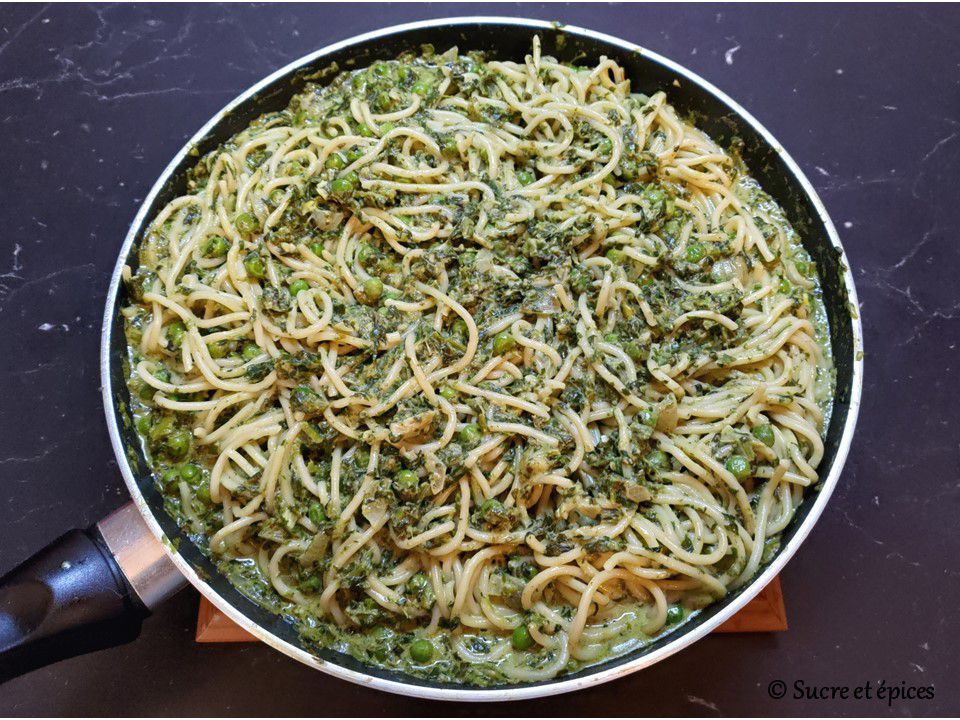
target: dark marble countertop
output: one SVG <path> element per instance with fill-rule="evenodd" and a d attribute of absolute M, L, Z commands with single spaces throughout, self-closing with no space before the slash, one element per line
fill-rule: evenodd
<path fill-rule="evenodd" d="M 791 630 L 783 634 L 710 637 L 648 670 L 591 691 L 510 706 L 445 706 L 390 696 L 328 678 L 261 645 L 199 646 L 192 641 L 198 598 L 191 589 L 180 594 L 149 619 L 133 644 L 50 666 L 0 687 L 0 713 L 143 715 L 534 713 L 547 716 L 574 714 L 956 714 L 960 709 L 960 566 L 960 460 L 957 344 L 960 340 L 960 190 L 960 10 L 957 6 L 869 7 L 842 6 L 334 5 L 316 6 L 0 6 L 0 317 L 2 398 L 0 407 L 0 573 L 69 528 L 89 525 L 125 501 L 126 493 L 110 449 L 99 396 L 98 339 L 105 292 L 117 250 L 141 199 L 182 142 L 234 95 L 284 63 L 330 42 L 392 23 L 421 18 L 494 12 L 557 19 L 623 36 L 685 64 L 736 98 L 775 134 L 812 179 L 840 230 L 858 283 L 865 329 L 866 383 L 858 433 L 838 490 L 813 533 L 782 575 Z M 867 681 L 935 687 L 935 699 L 896 702 L 772 700 L 766 686 L 774 679 L 824 685 L 861 685 Z"/>

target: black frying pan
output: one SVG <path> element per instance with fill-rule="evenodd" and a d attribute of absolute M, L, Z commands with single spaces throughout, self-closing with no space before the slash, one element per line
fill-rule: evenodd
<path fill-rule="evenodd" d="M 681 66 L 625 41 L 591 31 L 537 21 L 507 18 L 463 18 L 428 21 L 388 28 L 337 43 L 293 63 L 249 89 L 203 127 L 177 155 L 157 181 L 137 215 L 122 246 L 108 295 L 102 338 L 102 383 L 107 421 L 117 460 L 134 501 L 91 529 L 71 531 L 0 580 L 0 680 L 67 657 L 133 640 L 150 609 L 189 582 L 243 628 L 286 654 L 333 675 L 384 690 L 424 697 L 467 700 L 506 700 L 560 693 L 603 682 L 655 663 L 707 634 L 747 603 L 778 573 L 812 528 L 836 484 L 852 438 L 862 387 L 862 336 L 853 281 L 833 224 L 807 178 L 767 131 L 726 95 Z M 258 114 L 283 109 L 311 76 L 324 69 L 363 66 L 430 42 L 440 51 L 452 45 L 506 59 L 522 59 L 538 32 L 544 53 L 581 64 L 592 64 L 603 54 L 624 66 L 636 92 L 667 91 L 671 103 L 723 146 L 742 141 L 742 155 L 756 179 L 782 206 L 817 265 L 824 292 L 836 367 L 836 398 L 826 437 L 818 491 L 808 493 L 791 525 L 784 531 L 780 552 L 751 583 L 704 610 L 689 622 L 646 647 L 567 676 L 539 683 L 479 688 L 431 682 L 365 665 L 342 653 L 305 647 L 292 623 L 264 609 L 237 591 L 167 514 L 132 424 L 124 375 L 125 339 L 119 309 L 127 302 L 119 274 L 124 264 L 136 265 L 136 246 L 150 221 L 165 204 L 185 191 L 184 172 L 196 162 L 194 148 L 204 155 L 247 126 Z"/>

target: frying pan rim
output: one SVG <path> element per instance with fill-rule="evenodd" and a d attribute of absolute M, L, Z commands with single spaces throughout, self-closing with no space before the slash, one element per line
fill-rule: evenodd
<path fill-rule="evenodd" d="M 377 677 L 324 660 L 291 644 L 256 623 L 216 592 L 169 542 L 139 488 L 128 459 L 115 412 L 112 382 L 112 333 L 122 271 L 130 249 L 146 223 L 148 211 L 185 156 L 232 111 L 270 85 L 338 51 L 381 38 L 437 27 L 479 25 L 506 25 L 526 28 L 532 32 L 556 29 L 558 24 L 536 19 L 494 16 L 464 16 L 432 19 L 390 26 L 341 40 L 298 58 L 246 89 L 206 122 L 173 157 L 143 200 L 120 249 L 107 294 L 101 340 L 101 386 L 110 439 L 119 468 L 133 500 L 152 533 L 161 541 L 170 559 L 197 590 L 240 627 L 277 650 L 309 666 L 345 680 L 389 692 L 426 699 L 462 701 L 502 701 L 534 698 L 569 692 L 608 682 L 652 665 L 699 640 L 735 614 L 754 597 L 782 570 L 817 522 L 837 484 L 849 451 L 861 404 L 863 366 L 862 353 L 862 324 L 858 311 L 850 314 L 854 358 L 852 362 L 847 415 L 828 476 L 822 479 L 813 506 L 772 562 L 743 589 L 733 601 L 710 619 L 687 631 L 680 627 L 674 639 L 658 649 L 618 665 L 589 672 L 572 679 L 557 679 L 534 685 L 484 689 L 439 687 Z M 814 208 L 833 247 L 839 252 L 843 283 L 851 308 L 859 309 L 853 276 L 838 233 L 817 193 L 801 169 L 768 130 L 731 97 L 689 69 L 657 53 L 620 38 L 578 26 L 563 24 L 561 30 L 592 42 L 635 53 L 678 74 L 727 107 L 751 128 L 777 153 Z"/>

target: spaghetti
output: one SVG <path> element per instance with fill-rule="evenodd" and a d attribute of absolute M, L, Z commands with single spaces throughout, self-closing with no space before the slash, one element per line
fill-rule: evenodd
<path fill-rule="evenodd" d="M 749 580 L 776 550 L 778 538 L 816 477 L 832 389 L 826 326 L 814 268 L 780 209 L 751 179 L 741 161 L 676 114 L 663 93 L 638 95 L 614 60 L 578 68 L 541 55 L 537 38 L 524 62 L 489 61 L 476 53 L 411 54 L 307 86 L 284 111 L 268 114 L 196 163 L 184 194 L 160 211 L 139 246 L 139 267 L 126 269 L 130 385 L 137 423 L 169 509 L 246 594 L 296 619 L 307 641 L 422 676 L 477 684 L 542 680 L 639 647 Z"/>

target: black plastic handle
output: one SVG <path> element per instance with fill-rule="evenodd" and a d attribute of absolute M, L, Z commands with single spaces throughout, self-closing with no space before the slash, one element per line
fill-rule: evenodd
<path fill-rule="evenodd" d="M 138 637 L 143 620 L 149 613 L 131 589 L 96 529 L 70 531 L 0 579 L 0 683 L 44 665 L 81 654 L 126 643 Z"/>

